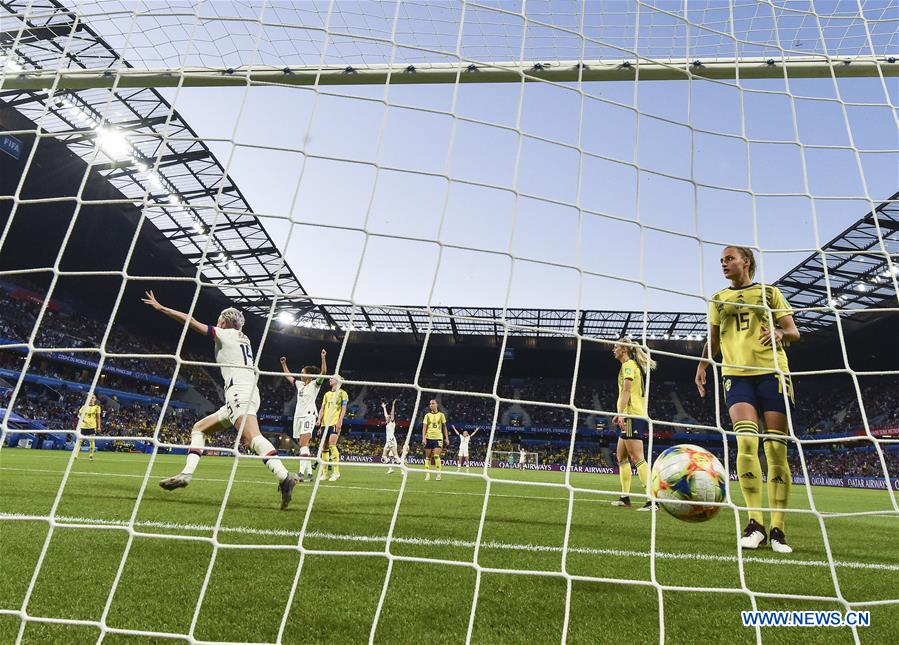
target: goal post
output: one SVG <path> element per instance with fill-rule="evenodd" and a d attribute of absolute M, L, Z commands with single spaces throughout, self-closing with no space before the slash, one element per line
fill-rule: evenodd
<path fill-rule="evenodd" d="M 9 90 L 79 90 L 113 88 L 236 87 L 250 84 L 285 86 L 322 86 L 512 83 L 545 81 L 558 83 L 687 80 L 691 78 L 732 81 L 736 80 L 882 77 L 889 78 L 899 76 L 899 50 L 895 54 L 879 56 L 850 56 L 837 58 L 806 56 L 793 56 L 782 58 L 708 59 L 631 59 L 579 61 L 517 62 L 511 61 L 408 64 L 283 67 L 244 66 L 224 68 L 191 67 L 160 69 L 146 69 L 127 67 L 97 70 L 23 70 L 11 75 L 4 75 L 2 88 Z"/>

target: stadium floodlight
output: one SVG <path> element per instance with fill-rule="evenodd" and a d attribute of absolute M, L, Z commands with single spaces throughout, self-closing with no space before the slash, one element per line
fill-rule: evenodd
<path fill-rule="evenodd" d="M 287 325 L 293 324 L 295 321 L 294 315 L 287 311 L 280 311 L 277 316 L 277 320 L 281 323 Z"/>
<path fill-rule="evenodd" d="M 100 147 L 111 159 L 120 160 L 128 158 L 132 150 L 127 138 L 121 131 L 109 126 L 106 126 L 97 128 L 97 143 Z"/>

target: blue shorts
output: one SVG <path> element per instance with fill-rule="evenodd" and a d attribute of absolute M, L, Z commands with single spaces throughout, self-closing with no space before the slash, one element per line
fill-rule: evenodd
<path fill-rule="evenodd" d="M 729 408 L 738 403 L 748 403 L 754 406 L 760 415 L 769 412 L 787 413 L 787 409 L 784 396 L 784 388 L 786 388 L 787 398 L 792 406 L 794 399 L 792 383 L 789 375 L 768 374 L 753 376 L 724 376 L 723 381 L 726 405 Z"/>
<path fill-rule="evenodd" d="M 443 439 L 426 439 L 425 449 L 431 450 L 429 449 L 441 448 L 442 450 L 443 444 Z"/>
<path fill-rule="evenodd" d="M 627 440 L 644 440 L 649 430 L 648 420 L 635 418 L 624 418 L 625 429 L 619 429 L 619 438 Z"/>
<path fill-rule="evenodd" d="M 96 429 L 91 429 L 83 428 L 78 431 L 84 436 L 92 436 L 96 434 Z"/>
<path fill-rule="evenodd" d="M 339 438 L 339 432 L 335 426 L 324 426 L 322 429 L 322 441 L 328 441 L 332 434 L 337 438 Z"/>

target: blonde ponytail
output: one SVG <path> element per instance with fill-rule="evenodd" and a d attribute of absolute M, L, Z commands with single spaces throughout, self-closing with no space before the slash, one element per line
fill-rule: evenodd
<path fill-rule="evenodd" d="M 641 370 L 645 373 L 656 368 L 658 363 L 655 360 L 651 359 L 647 351 L 642 347 L 635 344 L 633 340 L 626 336 L 621 338 L 617 341 L 622 344 L 626 344 L 626 347 L 629 357 L 636 362 Z"/>

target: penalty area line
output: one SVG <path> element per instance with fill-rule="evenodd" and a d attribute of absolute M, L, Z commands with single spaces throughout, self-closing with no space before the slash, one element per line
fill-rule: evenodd
<path fill-rule="evenodd" d="M 481 541 L 481 549 L 553 553 L 563 553 L 600 556 L 648 558 L 652 555 L 648 552 L 629 550 L 570 546 L 566 550 L 559 546 L 532 544 L 519 544 L 494 541 Z M 391 543 L 403 545 L 472 548 L 476 545 L 473 541 L 443 538 L 425 538 L 396 536 L 391 539 Z M 364 543 L 386 543 L 387 537 L 382 535 L 344 534 L 312 530 L 305 533 L 305 539 L 317 539 Z M 765 557 L 749 555 L 742 558 L 743 562 L 787 566 L 830 568 L 827 561 L 806 559 Z M 739 558 L 735 556 L 697 553 L 655 552 L 655 558 L 667 560 L 696 560 L 710 562 L 737 563 Z M 215 529 L 211 525 L 147 521 L 134 522 L 134 528 L 196 532 L 211 532 Z M 301 532 L 282 529 L 263 529 L 239 526 L 221 526 L 218 532 L 246 535 L 299 538 Z M 55 521 L 62 524 L 94 524 L 98 526 L 115 526 L 125 528 L 129 523 L 122 521 L 80 517 L 56 516 Z M 846 561 L 834 561 L 834 566 L 849 569 L 899 571 L 899 564 Z M 48 517 L 13 513 L 0 513 L 0 521 L 47 521 Z"/>

